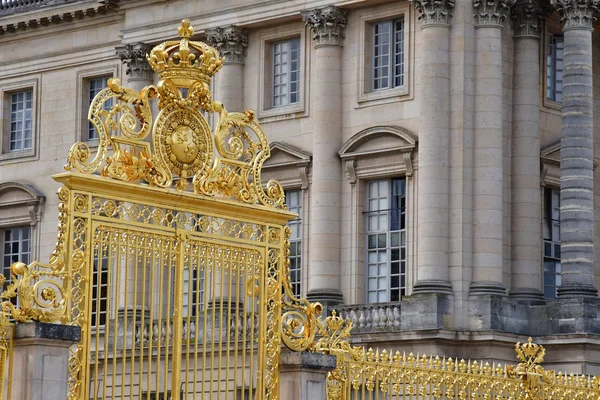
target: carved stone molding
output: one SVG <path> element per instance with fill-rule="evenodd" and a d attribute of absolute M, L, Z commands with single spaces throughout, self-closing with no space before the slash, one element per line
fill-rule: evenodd
<path fill-rule="evenodd" d="M 409 0 L 409 3 L 413 5 L 420 14 L 419 18 L 422 22 L 422 27 L 440 25 L 446 25 L 450 24 L 452 15 L 451 10 L 454 8 L 455 0 L 443 0 L 439 1 L 429 0 Z"/>
<path fill-rule="evenodd" d="M 347 10 L 333 6 L 328 6 L 324 8 L 303 11 L 301 14 L 303 20 L 313 33 L 313 38 L 316 43 L 316 47 L 324 45 L 341 45 L 344 38 L 344 32 L 347 22 Z"/>
<path fill-rule="evenodd" d="M 146 55 L 152 50 L 152 46 L 141 42 L 133 44 L 128 44 L 124 46 L 119 46 L 115 48 L 117 54 L 121 60 L 127 67 L 126 74 L 134 78 L 148 79 L 153 80 L 153 71 L 146 59 Z"/>
<path fill-rule="evenodd" d="M 543 7 L 540 0 L 517 0 L 515 4 L 512 6 L 511 13 L 514 22 L 513 25 L 513 33 L 514 37 L 529 37 L 540 38 L 542 30 L 542 23 L 545 15 L 550 15 L 548 8 L 550 7 Z"/>
<path fill-rule="evenodd" d="M 599 10 L 600 4 L 600 0 L 550 0 L 551 4 L 555 7 L 561 17 L 561 21 L 563 25 L 563 31 L 571 29 L 593 29 L 593 24 L 596 19 L 595 15 Z"/>
<path fill-rule="evenodd" d="M 231 24 L 230 26 L 214 28 L 206 31 L 207 42 L 218 50 L 221 56 L 225 58 L 226 62 L 239 63 L 244 63 L 246 53 L 246 49 L 248 45 L 248 29 L 239 27 Z"/>
<path fill-rule="evenodd" d="M 515 0 L 473 0 L 473 4 L 475 11 L 474 17 L 476 21 L 476 26 L 503 26 L 505 20 L 510 8 L 515 2 Z"/>

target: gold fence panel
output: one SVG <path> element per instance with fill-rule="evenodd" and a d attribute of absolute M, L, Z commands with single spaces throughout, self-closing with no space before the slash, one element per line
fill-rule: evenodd
<path fill-rule="evenodd" d="M 318 324 L 321 337 L 311 350 L 337 356 L 337 368 L 328 374 L 326 386 L 328 400 L 460 400 L 464 399 L 483 400 L 491 399 L 522 400 L 584 400 L 600 398 L 600 378 L 580 375 L 567 375 L 543 368 L 540 364 L 544 361 L 545 349 L 529 340 L 527 344 L 516 343 L 515 350 L 520 363 L 516 365 L 491 364 L 487 362 L 469 361 L 393 351 L 367 349 L 360 346 L 352 346 L 348 341 L 353 323 L 334 314 Z"/>
<path fill-rule="evenodd" d="M 296 351 L 305 351 L 314 340 L 321 306 L 293 296 L 289 280 L 289 228 L 285 225 L 296 216 L 286 210 L 284 192 L 276 180 L 261 185 L 261 165 L 270 155 L 269 143 L 253 112 L 229 113 L 222 104 L 212 99 L 209 83 L 224 61 L 213 47 L 191 40 L 194 31 L 185 19 L 178 30 L 180 39 L 157 45 L 146 58 L 160 77 L 158 85 L 146 87 L 139 92 L 122 86 L 116 78 L 92 100 L 88 117 L 99 135 L 95 155 L 83 141 L 72 146 L 64 173 L 53 176 L 62 186 L 59 191 L 58 241 L 49 263 L 13 264 L 10 284 L 2 294 L 1 318 L 11 318 L 18 323 L 36 321 L 80 326 L 83 339 L 69 350 L 68 400 L 279 399 L 279 355 L 283 344 Z M 10 348 L 4 340 L 0 323 L 0 367 L 5 367 Z M 207 113 L 219 114 L 214 132 L 208 125 Z M 150 102 L 157 100 L 159 112 L 154 121 Z"/>
<path fill-rule="evenodd" d="M 9 320 L 6 314 L 0 313 L 0 400 L 11 400 L 12 378 L 13 367 L 12 358 L 12 341 L 14 325 Z M 4 283 L 1 281 L 0 285 Z"/>

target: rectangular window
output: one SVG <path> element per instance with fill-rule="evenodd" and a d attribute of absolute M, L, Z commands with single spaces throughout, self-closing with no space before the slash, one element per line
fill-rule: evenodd
<path fill-rule="evenodd" d="M 300 38 L 294 38 L 277 42 L 272 44 L 272 55 L 271 89 L 272 107 L 279 107 L 299 103 L 300 99 Z"/>
<path fill-rule="evenodd" d="M 92 306 L 90 319 L 92 327 L 98 327 L 106 325 L 108 310 L 109 278 L 109 266 L 108 249 L 104 249 L 102 252 L 102 257 L 99 259 L 97 250 L 95 255 L 93 264 L 92 293 Z"/>
<path fill-rule="evenodd" d="M 107 87 L 107 81 L 113 76 L 106 76 L 87 80 L 87 101 L 88 107 L 90 106 L 95 96 L 102 90 Z M 98 135 L 96 129 L 92 123 L 88 120 L 87 127 L 87 140 L 94 140 L 98 139 Z M 104 103 L 103 108 L 104 110 L 109 111 L 112 106 L 112 98 Z"/>
<path fill-rule="evenodd" d="M 544 250 L 544 297 L 550 299 L 556 297 L 556 290 L 561 284 L 561 260 L 560 237 L 560 190 L 545 188 L 544 193 L 544 222 L 543 226 Z"/>
<path fill-rule="evenodd" d="M 562 102 L 563 66 L 563 62 L 564 58 L 563 54 L 564 42 L 564 37 L 561 35 L 552 35 L 548 35 L 548 44 L 546 68 L 547 68 L 546 97 L 550 100 L 558 102 Z"/>
<path fill-rule="evenodd" d="M 204 309 L 204 293 L 205 289 L 204 284 L 204 271 L 198 271 L 198 269 L 192 269 L 191 274 L 189 269 L 185 269 L 183 275 L 183 296 L 182 315 L 185 317 L 193 316 L 193 317 L 197 316 L 197 312 L 201 313 Z"/>
<path fill-rule="evenodd" d="M 371 74 L 372 90 L 380 90 L 404 86 L 404 18 L 393 20 L 373 23 L 372 27 L 371 50 Z"/>
<path fill-rule="evenodd" d="M 299 214 L 296 218 L 288 223 L 291 230 L 290 243 L 290 281 L 293 292 L 296 297 L 301 296 L 301 260 L 302 238 L 302 190 L 286 191 L 286 199 L 289 211 Z"/>
<path fill-rule="evenodd" d="M 367 251 L 366 257 L 367 279 L 367 302 L 372 303 L 398 301 L 405 295 L 406 287 L 406 182 L 404 178 L 372 181 L 367 183 L 366 193 L 365 220 L 366 245 Z"/>
<path fill-rule="evenodd" d="M 9 151 L 20 151 L 32 148 L 33 112 L 33 89 L 17 92 L 10 94 L 10 107 L 9 122 L 10 128 L 9 147 Z"/>
<path fill-rule="evenodd" d="M 29 264 L 31 252 L 31 227 L 28 226 L 4 229 L 2 232 L 2 272 L 6 279 L 4 290 L 10 282 L 11 275 L 10 268 L 13 263 L 18 262 Z"/>

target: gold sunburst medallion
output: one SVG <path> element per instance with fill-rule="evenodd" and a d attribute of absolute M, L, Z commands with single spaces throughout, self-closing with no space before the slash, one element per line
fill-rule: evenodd
<path fill-rule="evenodd" d="M 211 167 L 213 154 L 212 150 L 213 146 L 211 132 L 206 119 L 200 114 L 178 107 L 170 107 L 161 111 L 156 121 L 154 132 L 156 151 L 160 155 L 171 171 L 183 178 L 190 178 L 197 174 L 207 171 Z"/>

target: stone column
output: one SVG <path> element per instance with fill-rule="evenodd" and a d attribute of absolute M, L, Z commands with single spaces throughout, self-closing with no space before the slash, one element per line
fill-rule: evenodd
<path fill-rule="evenodd" d="M 503 123 L 502 49 L 501 40 L 503 24 L 510 7 L 515 0 L 474 0 L 476 53 L 475 76 L 474 183 L 473 254 L 473 275 L 470 290 L 471 295 L 505 294 L 502 266 L 503 262 Z"/>
<path fill-rule="evenodd" d="M 153 71 L 146 59 L 146 55 L 151 51 L 152 46 L 142 42 L 134 44 L 128 44 L 124 46 L 119 46 L 115 48 L 117 54 L 121 60 L 127 67 L 126 71 L 127 77 L 126 86 L 135 90 L 139 91 L 144 87 L 153 84 Z"/>
<path fill-rule="evenodd" d="M 449 214 L 449 136 L 450 132 L 449 51 L 451 12 L 454 6 L 454 0 L 444 0 L 436 2 L 425 0 L 411 0 L 420 14 L 421 25 L 420 104 L 418 165 L 418 279 L 414 287 L 414 293 L 439 293 L 452 294 L 452 289 L 449 280 L 449 238 L 448 234 Z"/>
<path fill-rule="evenodd" d="M 326 378 L 329 371 L 335 370 L 336 366 L 336 356 L 317 353 L 305 352 L 295 352 L 285 351 L 281 354 L 280 369 L 280 399 L 307 400 L 326 400 Z"/>
<path fill-rule="evenodd" d="M 541 226 L 540 153 L 540 66 L 539 57 L 541 28 L 543 20 L 541 0 L 518 0 L 512 9 L 514 40 L 513 90 L 512 193 L 512 242 L 511 297 L 530 301 L 543 301 L 542 283 L 541 252 L 542 247 Z"/>
<path fill-rule="evenodd" d="M 218 50 L 221 56 L 225 58 L 225 63 L 216 77 L 214 98 L 223 103 L 227 110 L 239 112 L 243 111 L 243 82 L 244 64 L 248 42 L 248 30 L 234 25 L 216 28 L 206 31 L 207 42 Z"/>
<path fill-rule="evenodd" d="M 12 382 L 12 399 L 27 400 L 67 399 L 67 381 L 69 377 L 68 364 L 70 346 L 80 341 L 81 337 L 81 328 L 74 326 L 48 324 L 34 322 L 16 324 L 14 331 L 12 360 L 8 359 L 13 365 Z"/>
<path fill-rule="evenodd" d="M 561 169 L 561 208 L 560 212 L 561 224 L 561 245 L 562 285 L 558 290 L 558 297 L 563 298 L 586 297 L 597 297 L 597 291 L 594 286 L 594 260 L 593 157 L 593 94 L 592 59 L 592 33 L 595 13 L 600 5 L 600 0 L 551 0 L 562 18 L 564 37 L 564 60 L 562 112 Z"/>
<path fill-rule="evenodd" d="M 321 301 L 325 306 L 343 303 L 340 287 L 341 190 L 342 178 L 342 168 L 338 152 L 342 145 L 342 47 L 347 11 L 333 6 L 302 12 L 302 18 L 311 29 L 315 45 L 314 85 L 313 86 L 315 103 L 311 110 L 313 122 L 312 147 L 313 153 L 310 216 L 310 260 L 308 290 L 307 297 L 312 301 Z"/>

